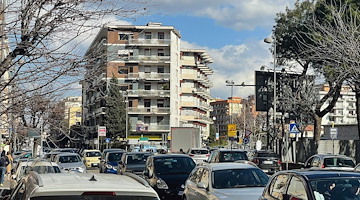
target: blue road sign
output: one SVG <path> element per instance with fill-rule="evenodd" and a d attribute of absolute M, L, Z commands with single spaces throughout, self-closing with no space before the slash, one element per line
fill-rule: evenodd
<path fill-rule="evenodd" d="M 296 123 L 291 123 L 289 127 L 290 131 L 290 133 L 300 133 L 299 129 L 298 128 Z"/>
<path fill-rule="evenodd" d="M 248 144 L 249 142 L 249 138 L 247 137 L 246 136 L 243 140 L 244 145 L 245 144 Z"/>
<path fill-rule="evenodd" d="M 106 138 L 105 141 L 106 143 L 110 143 L 110 138 Z"/>

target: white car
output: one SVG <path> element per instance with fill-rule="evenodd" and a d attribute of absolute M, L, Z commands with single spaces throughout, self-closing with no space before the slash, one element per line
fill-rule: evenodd
<path fill-rule="evenodd" d="M 60 167 L 62 171 L 67 172 L 72 172 L 72 171 L 76 172 L 85 173 L 87 172 L 86 167 L 79 155 L 76 153 L 62 153 L 55 156 L 55 161 Z"/>
<path fill-rule="evenodd" d="M 264 188 L 268 182 L 269 178 L 261 169 L 251 164 L 237 163 L 212 163 L 205 165 L 198 165 L 192 172 L 186 182 L 183 197 L 183 199 L 192 200 L 209 200 L 207 199 L 216 200 L 258 200 L 262 193 Z"/>
<path fill-rule="evenodd" d="M 121 199 L 134 200 L 159 200 L 157 193 L 150 187 L 146 181 L 138 176 L 131 174 L 122 175 L 102 174 L 80 173 L 39 174 L 35 172 L 31 172 L 27 177 L 23 178 L 10 195 L 9 199 L 20 199 L 43 200 L 64 200 L 62 199 L 71 200 L 85 199 L 98 200 L 104 200 L 102 199 L 111 200 Z"/>
<path fill-rule="evenodd" d="M 204 148 L 190 148 L 187 153 L 187 154 L 193 158 L 193 159 L 197 164 L 202 163 L 205 161 L 203 160 L 207 160 L 210 155 L 210 151 L 208 149 Z"/>

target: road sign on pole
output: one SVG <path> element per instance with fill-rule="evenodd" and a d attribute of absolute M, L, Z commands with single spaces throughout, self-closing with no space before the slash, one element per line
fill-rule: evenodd
<path fill-rule="evenodd" d="M 98 126 L 98 136 L 106 136 L 106 126 Z"/>
<path fill-rule="evenodd" d="M 289 127 L 290 131 L 290 133 L 300 133 L 299 129 L 298 128 L 296 123 L 291 123 Z"/>
<path fill-rule="evenodd" d="M 236 124 L 228 124 L 227 129 L 229 138 L 230 137 L 234 137 L 238 134 L 236 134 L 237 132 L 236 128 Z"/>
<path fill-rule="evenodd" d="M 337 139 L 338 135 L 338 129 L 336 128 L 331 128 L 330 131 L 330 137 L 332 140 Z"/>

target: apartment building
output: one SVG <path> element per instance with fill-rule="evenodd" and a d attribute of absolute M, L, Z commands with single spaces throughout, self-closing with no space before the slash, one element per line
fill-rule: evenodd
<path fill-rule="evenodd" d="M 340 96 L 337 101 L 335 107 L 327 114 L 322 118 L 322 125 L 330 125 L 333 123 L 336 125 L 344 125 L 349 124 L 347 125 L 353 124 L 351 125 L 357 124 L 356 103 L 356 99 L 355 94 L 349 85 L 344 85 L 341 89 Z M 328 85 L 323 85 L 320 91 L 319 92 L 319 98 L 322 98 L 329 90 L 330 89 Z M 322 109 L 326 107 L 329 103 L 330 100 L 327 100 L 323 106 Z"/>
<path fill-rule="evenodd" d="M 204 96 L 200 90 L 209 90 L 208 80 L 203 81 L 211 71 L 205 63 L 212 62 L 211 58 L 205 56 L 203 51 L 180 50 L 180 33 L 172 26 L 164 26 L 160 23 L 149 23 L 143 26 L 129 25 L 109 25 L 102 28 L 92 43 L 86 54 L 87 57 L 92 59 L 87 68 L 86 77 L 82 82 L 83 92 L 83 124 L 88 127 L 92 135 L 96 135 L 96 127 L 104 125 L 105 104 L 104 97 L 109 86 L 109 82 L 112 77 L 116 78 L 126 100 L 129 130 L 127 139 L 136 139 L 145 138 L 155 144 L 167 138 L 171 127 L 178 127 L 183 125 L 202 126 L 207 125 L 203 128 L 204 134 L 208 133 L 210 119 L 203 120 L 199 117 L 209 116 L 209 110 L 205 109 L 194 112 L 193 118 L 183 119 L 181 115 L 184 114 L 183 110 L 191 108 L 192 104 L 183 108 L 183 101 L 190 101 L 207 103 L 209 96 Z M 191 79 L 182 76 L 182 72 L 196 75 Z M 187 87 L 191 95 L 182 89 Z M 193 98 L 184 98 L 194 94 Z"/>
<path fill-rule="evenodd" d="M 62 102 L 64 105 L 64 119 L 66 123 L 66 126 L 63 126 L 69 129 L 73 125 L 80 125 L 81 123 L 81 119 L 82 101 L 82 97 L 80 96 L 75 96 L 71 97 L 68 97 L 62 100 Z"/>
<path fill-rule="evenodd" d="M 218 128 L 219 133 L 223 135 L 227 135 L 227 125 L 232 123 L 231 122 L 230 115 L 234 118 L 241 114 L 243 111 L 242 98 L 240 97 L 229 97 L 229 98 L 225 100 L 221 99 L 215 99 L 209 104 L 212 106 L 213 110 L 211 113 L 211 117 L 216 117 L 213 119 L 216 119 L 214 123 Z"/>

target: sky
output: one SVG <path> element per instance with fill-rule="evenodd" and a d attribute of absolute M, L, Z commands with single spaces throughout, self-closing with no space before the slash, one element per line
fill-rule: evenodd
<path fill-rule="evenodd" d="M 181 48 L 205 49 L 215 62 L 208 66 L 213 69 L 214 73 L 209 77 L 213 84 L 213 86 L 210 91 L 213 98 L 220 98 L 225 99 L 231 96 L 231 87 L 227 87 L 225 81 L 231 80 L 236 84 L 240 84 L 243 82 L 247 85 L 254 85 L 255 79 L 255 70 L 260 70 L 261 65 L 273 69 L 273 58 L 270 50 L 271 44 L 264 43 L 264 38 L 271 36 L 276 14 L 285 11 L 286 7 L 292 8 L 295 0 L 180 0 L 149 0 L 147 8 L 148 14 L 131 20 L 127 19 L 120 19 L 117 24 L 122 24 L 145 25 L 149 22 L 160 22 L 164 25 L 173 26 L 181 33 Z M 255 94 L 255 88 L 252 86 L 242 87 L 240 86 L 233 89 L 233 96 L 244 97 Z"/>

